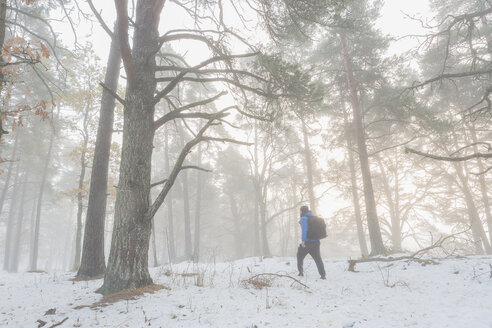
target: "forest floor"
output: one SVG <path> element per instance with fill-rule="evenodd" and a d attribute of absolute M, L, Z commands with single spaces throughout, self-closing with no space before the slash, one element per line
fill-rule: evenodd
<path fill-rule="evenodd" d="M 89 281 L 72 281 L 75 273 L 25 273 L 11 274 L 0 271 L 0 327 L 37 327 L 44 321 L 44 328 L 55 327 L 296 327 L 454 327 L 492 328 L 492 256 L 475 256 L 473 257 L 440 259 L 434 264 L 403 261 L 386 263 L 376 262 L 356 264 L 356 272 L 349 272 L 347 259 L 324 259 L 328 279 L 320 281 L 314 262 L 308 257 L 305 262 L 305 277 L 297 277 L 295 258 L 251 258 L 225 263 L 183 263 L 152 268 L 151 273 L 157 286 L 143 291 L 143 295 L 126 295 L 112 299 L 113 303 L 105 304 L 100 295 L 93 292 L 102 284 L 102 279 Z"/>

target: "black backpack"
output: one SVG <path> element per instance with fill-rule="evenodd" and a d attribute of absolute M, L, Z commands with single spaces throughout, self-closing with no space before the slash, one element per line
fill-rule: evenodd
<path fill-rule="evenodd" d="M 317 240 L 322 239 L 327 237 L 326 226 L 325 220 L 316 216 L 308 216 L 308 225 L 307 238 L 313 240 Z"/>

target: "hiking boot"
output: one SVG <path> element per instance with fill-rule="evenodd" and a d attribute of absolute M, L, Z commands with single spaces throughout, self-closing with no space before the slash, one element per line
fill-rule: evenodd
<path fill-rule="evenodd" d="M 298 276 L 303 277 L 303 275 L 304 277 L 303 272 L 299 272 Z"/>
<path fill-rule="evenodd" d="M 322 280 L 326 280 L 326 276 L 324 275 L 322 276 L 321 277 Z"/>

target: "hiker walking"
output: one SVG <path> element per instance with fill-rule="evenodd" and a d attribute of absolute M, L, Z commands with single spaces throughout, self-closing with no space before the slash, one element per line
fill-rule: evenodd
<path fill-rule="evenodd" d="M 300 206 L 300 222 L 302 233 L 302 241 L 298 248 L 297 255 L 297 265 L 299 273 L 299 276 L 303 276 L 303 261 L 307 254 L 311 255 L 315 262 L 319 273 L 322 279 L 326 279 L 326 275 L 323 262 L 321 258 L 320 251 L 320 239 L 311 237 L 313 234 L 313 230 L 310 234 L 309 229 L 309 220 L 317 219 L 316 218 L 309 209 L 308 206 Z M 309 236 L 314 239 L 309 239 L 308 236 Z"/>

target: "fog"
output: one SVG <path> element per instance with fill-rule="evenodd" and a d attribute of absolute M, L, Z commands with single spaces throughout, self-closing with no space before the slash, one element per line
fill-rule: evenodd
<path fill-rule="evenodd" d="M 323 258 L 353 258 L 414 252 L 430 246 L 452 255 L 492 254 L 492 217 L 490 206 L 491 161 L 490 87 L 491 77 L 490 2 L 453 0 L 454 6 L 420 3 L 418 8 L 381 6 L 377 1 L 356 1 L 343 7 L 330 1 L 316 1 L 309 7 L 295 2 L 250 1 L 249 5 L 228 1 L 204 1 L 193 11 L 189 1 L 175 1 L 163 6 L 162 17 L 187 17 L 164 22 L 121 4 L 131 23 L 117 25 L 122 59 L 115 76 L 117 88 L 108 87 L 110 38 L 86 3 L 65 2 L 64 6 L 39 0 L 32 3 L 10 1 L 3 24 L 1 160 L 0 167 L 0 248 L 4 271 L 77 271 L 91 244 L 83 241 L 96 230 L 85 229 L 90 206 L 103 206 L 103 261 L 116 272 L 133 261 L 155 266 L 189 260 L 208 263 L 255 257 L 294 257 L 301 241 L 300 206 L 306 205 L 326 222 L 327 237 L 320 242 Z M 94 158 L 98 152 L 98 128 L 112 135 L 107 147 L 107 182 L 101 171 L 92 172 Z M 89 204 L 92 183 L 98 179 L 108 186 L 98 205 Z M 112 7 L 104 7 L 102 20 L 112 31 Z M 114 122 L 101 126 L 100 112 L 114 111 Z M 139 23 L 143 32 L 158 24 L 146 37 L 134 31 Z M 114 262 L 131 253 L 125 263 L 107 262 L 114 251 Z M 35 17 L 64 19 L 52 25 Z M 434 245 L 441 236 L 452 236 L 441 245 Z M 104 96 L 117 104 L 105 108 Z"/>

